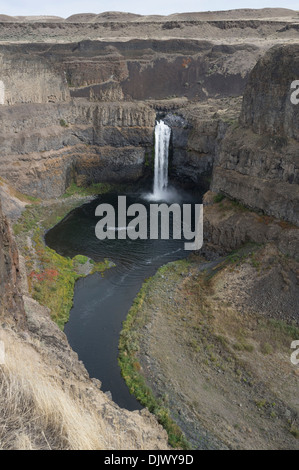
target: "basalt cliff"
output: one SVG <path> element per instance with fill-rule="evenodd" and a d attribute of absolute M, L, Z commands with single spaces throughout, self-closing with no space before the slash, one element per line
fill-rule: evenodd
<path fill-rule="evenodd" d="M 299 51 L 297 45 L 273 48 L 259 61 L 250 75 L 244 96 L 242 110 L 238 126 L 228 132 L 223 140 L 220 152 L 215 167 L 212 188 L 239 200 L 251 208 L 260 210 L 272 216 L 286 220 L 297 225 L 299 220 L 298 154 L 299 126 L 299 109 L 291 100 L 291 84 L 295 81 L 299 71 Z"/>

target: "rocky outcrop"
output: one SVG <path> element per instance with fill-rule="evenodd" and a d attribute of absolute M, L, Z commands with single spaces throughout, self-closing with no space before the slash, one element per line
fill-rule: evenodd
<path fill-rule="evenodd" d="M 270 135 L 286 140 L 281 143 L 287 143 L 287 139 L 293 139 L 299 142 L 299 109 L 291 102 L 291 94 L 295 91 L 290 87 L 294 81 L 299 80 L 299 44 L 280 47 L 275 47 L 271 51 L 261 58 L 250 74 L 244 97 L 244 102 L 240 120 L 242 125 L 250 127 L 255 133 L 260 134 Z"/>
<path fill-rule="evenodd" d="M 45 198 L 59 196 L 64 193 L 67 186 L 74 180 L 80 185 L 101 182 L 132 182 L 138 180 L 143 174 L 147 156 L 151 154 L 153 142 L 153 132 L 156 114 L 154 110 L 148 106 L 137 103 L 112 103 L 104 105 L 93 104 L 83 100 L 64 104 L 32 105 L 15 106 L 11 108 L 1 107 L 0 118 L 2 126 L 0 135 L 1 149 L 1 175 L 16 188 L 29 195 Z"/>
<path fill-rule="evenodd" d="M 184 186 L 200 186 L 201 192 L 209 188 L 211 173 L 221 140 L 230 121 L 237 118 L 240 108 L 240 99 L 209 100 L 203 103 L 187 104 L 187 100 L 178 99 L 146 102 L 128 102 L 92 103 L 82 98 L 75 98 L 69 103 L 60 103 L 43 105 L 31 104 L 0 108 L 1 131 L 0 142 L 2 148 L 0 174 L 16 188 L 29 195 L 43 198 L 60 196 L 73 179 L 78 185 L 86 185 L 99 182 L 110 182 L 123 183 L 134 182 L 152 170 L 153 162 L 154 128 L 156 119 L 164 119 L 172 128 L 170 155 L 170 176 Z"/>
<path fill-rule="evenodd" d="M 299 226 L 299 185 L 298 160 L 299 138 L 298 132 L 299 114 L 299 106 L 292 104 L 290 99 L 291 89 L 291 83 L 299 77 L 299 45 L 294 45 L 273 49 L 262 59 L 258 63 L 251 73 L 244 97 L 242 111 L 239 125 L 235 125 L 226 135 L 222 143 L 218 159 L 215 166 L 213 177 L 212 189 L 240 201 L 247 206 L 256 210 L 260 210 L 269 215 L 286 220 Z"/>
<path fill-rule="evenodd" d="M 225 254 L 237 249 L 248 243 L 259 244 L 274 243 L 283 254 L 290 258 L 299 259 L 299 232 L 298 228 L 278 219 L 262 215 L 244 208 L 239 204 L 226 199 L 219 203 L 215 203 L 215 198 L 216 194 L 209 191 L 204 195 L 204 245 L 203 250 L 208 254 L 209 250 L 217 252 L 221 254 Z"/>
<path fill-rule="evenodd" d="M 203 120 L 188 120 L 181 115 L 168 113 L 163 119 L 171 128 L 170 165 L 170 175 L 181 185 L 189 186 L 193 184 L 193 186 L 200 186 L 202 190 L 209 187 L 209 179 L 211 176 L 215 154 L 218 131 L 219 121 L 215 119 L 210 119 L 206 116 Z"/>
<path fill-rule="evenodd" d="M 18 251 L 8 222 L 2 212 L 1 201 L 0 202 L 0 321 L 14 326 L 20 326 L 24 325 L 25 319 L 25 313 L 23 301 L 21 293 L 21 281 Z"/>

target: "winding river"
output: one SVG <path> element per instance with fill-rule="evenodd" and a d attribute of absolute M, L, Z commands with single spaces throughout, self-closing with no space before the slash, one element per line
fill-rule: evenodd
<path fill-rule="evenodd" d="M 100 196 L 91 202 L 73 211 L 62 221 L 46 234 L 46 244 L 63 256 L 73 257 L 79 254 L 85 255 L 98 262 L 106 258 L 114 262 L 116 266 L 106 271 L 104 276 L 97 273 L 82 279 L 76 283 L 74 297 L 74 304 L 69 321 L 65 327 L 65 332 L 71 345 L 85 365 L 91 377 L 99 379 L 102 383 L 102 390 L 111 392 L 114 401 L 121 407 L 130 410 L 136 410 L 142 408 L 138 401 L 130 393 L 121 375 L 118 363 L 118 349 L 119 335 L 122 328 L 122 324 L 133 302 L 145 279 L 153 275 L 159 267 L 171 261 L 181 259 L 187 256 L 190 252 L 184 250 L 184 240 L 129 240 L 98 240 L 95 235 L 95 227 L 99 219 L 95 214 L 95 209 L 99 204 L 106 203 L 113 205 L 117 215 L 118 196 L 115 192 Z M 126 194 L 128 206 L 134 203 L 143 203 L 147 208 L 151 202 L 141 194 L 132 194 Z M 174 199 L 181 204 L 185 202 L 195 202 L 194 197 L 185 193 L 179 196 L 177 192 L 173 190 Z"/>

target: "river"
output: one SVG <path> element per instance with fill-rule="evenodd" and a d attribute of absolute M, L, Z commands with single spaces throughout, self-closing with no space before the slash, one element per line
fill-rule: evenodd
<path fill-rule="evenodd" d="M 100 218 L 95 216 L 95 208 L 100 204 L 111 204 L 115 209 L 117 215 L 118 203 L 118 196 L 115 192 L 100 196 L 91 202 L 73 211 L 62 221 L 46 234 L 46 242 L 49 247 L 56 250 L 61 255 L 71 258 L 79 254 L 85 255 L 97 262 L 107 258 L 114 262 L 116 266 L 106 271 L 104 275 L 97 273 L 81 279 L 76 283 L 74 295 L 74 305 L 71 311 L 69 320 L 65 327 L 65 332 L 71 345 L 85 365 L 91 377 L 99 379 L 102 383 L 102 390 L 111 392 L 114 401 L 121 407 L 131 410 L 135 410 L 143 408 L 130 393 L 121 375 L 118 363 L 118 347 L 119 337 L 123 322 L 133 302 L 145 279 L 153 275 L 159 267 L 171 261 L 181 259 L 187 256 L 190 252 L 184 250 L 184 240 L 171 239 L 167 240 L 132 240 L 128 238 L 124 240 L 106 240 L 100 241 L 95 234 L 95 227 Z M 136 203 L 141 203 L 148 208 L 151 202 L 141 194 L 126 194 L 127 206 Z M 181 203 L 194 202 L 194 196 L 184 193 L 183 196 L 174 190 L 169 193 Z"/>

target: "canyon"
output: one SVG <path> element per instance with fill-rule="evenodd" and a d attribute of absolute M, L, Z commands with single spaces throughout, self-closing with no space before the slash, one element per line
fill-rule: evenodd
<path fill-rule="evenodd" d="M 7 344 L 11 370 L 22 380 L 22 373 L 13 360 L 14 348 L 35 365 L 42 381 L 48 383 L 77 410 L 82 404 L 83 412 L 91 416 L 90 436 L 100 429 L 104 437 L 96 442 L 90 437 L 90 448 L 168 449 L 166 432 L 149 411 L 131 412 L 121 409 L 102 392 L 98 381 L 90 379 L 83 365 L 70 347 L 65 336 L 51 319 L 49 310 L 32 299 L 24 259 L 27 253 L 15 241 L 11 226 L 16 223 L 29 201 L 45 206 L 59 201 L 72 184 L 79 188 L 102 184 L 139 186 L 152 178 L 154 169 L 154 130 L 156 119 L 162 118 L 171 128 L 169 163 L 169 178 L 179 187 L 205 191 L 205 245 L 201 253 L 208 257 L 224 256 L 247 243 L 274 245 L 283 256 L 298 260 L 299 246 L 299 106 L 291 103 L 291 83 L 299 78 L 299 12 L 283 9 L 263 9 L 148 17 L 110 12 L 100 15 L 76 15 L 66 20 L 60 18 L 0 17 L 0 192 L 3 209 L 0 218 L 1 340 Z M 22 433 L 14 424 L 15 436 L 5 443 L 7 448 L 45 448 L 48 442 L 52 448 L 86 447 L 86 442 L 70 438 L 63 414 L 53 420 L 53 429 L 63 421 L 65 429 L 62 439 L 57 440 L 41 418 L 33 434 L 22 417 Z M 211 435 L 207 448 L 235 447 L 225 431 L 225 440 Z M 277 445 L 297 447 L 297 440 L 291 442 L 283 436 Z M 27 395 L 36 404 L 39 391 L 31 387 Z M 294 399 L 291 404 L 295 424 L 298 408 Z M 32 250 L 32 241 L 28 241 L 28 250 Z M 242 437 L 240 446 L 247 447 Z M 264 447 L 272 445 L 263 440 Z M 259 445 L 252 440 L 252 448 Z"/>

